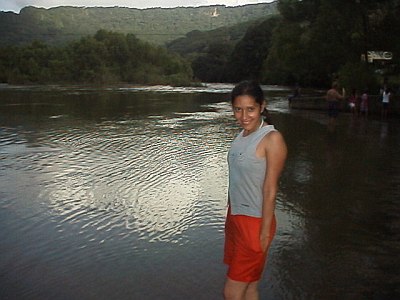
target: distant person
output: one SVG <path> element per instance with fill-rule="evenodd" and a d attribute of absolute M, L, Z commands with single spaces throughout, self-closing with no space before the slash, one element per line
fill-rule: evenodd
<path fill-rule="evenodd" d="M 268 120 L 263 118 L 266 112 L 263 91 L 257 83 L 250 81 L 244 81 L 235 86 L 231 94 L 231 104 L 235 118 L 242 129 L 231 145 L 228 155 L 229 175 L 228 208 L 225 226 L 225 236 L 224 263 L 228 265 L 227 277 L 224 288 L 224 299 L 228 300 L 239 299 L 259 299 L 258 290 L 258 284 L 264 269 L 268 252 L 276 230 L 275 205 L 279 178 L 285 163 L 287 152 L 286 144 L 283 137 Z"/>
<path fill-rule="evenodd" d="M 360 115 L 362 115 L 366 117 L 368 116 L 369 99 L 368 94 L 366 89 L 361 96 L 360 103 Z"/>
<path fill-rule="evenodd" d="M 299 97 L 300 97 L 300 88 L 299 84 L 296 84 L 293 91 L 293 94 L 288 97 L 289 107 L 291 107 L 292 101 L 293 100 Z"/>
<path fill-rule="evenodd" d="M 358 95 L 356 89 L 352 89 L 351 95 L 350 96 L 348 100 L 349 107 L 350 111 L 354 117 L 355 114 L 356 116 L 357 114 L 357 107 Z"/>
<path fill-rule="evenodd" d="M 329 122 L 330 124 L 334 124 L 339 112 L 339 101 L 343 99 L 344 99 L 344 90 L 342 95 L 338 91 L 338 85 L 337 83 L 333 83 L 331 89 L 328 90 L 326 95 L 326 99 L 328 104 L 328 110 Z"/>
<path fill-rule="evenodd" d="M 382 109 L 381 114 L 382 118 L 386 119 L 387 117 L 388 109 L 391 96 L 391 93 L 389 89 L 387 88 L 383 91 L 382 96 Z"/>

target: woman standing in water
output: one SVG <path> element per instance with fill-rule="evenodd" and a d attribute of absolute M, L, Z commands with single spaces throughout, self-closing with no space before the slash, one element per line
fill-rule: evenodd
<path fill-rule="evenodd" d="M 233 142 L 228 154 L 229 173 L 228 212 L 225 227 L 225 238 L 224 261 L 228 266 L 227 278 L 224 288 L 224 296 L 226 300 L 259 299 L 258 290 L 258 284 L 263 272 L 268 251 L 276 231 L 275 206 L 279 178 L 284 166 L 287 154 L 286 144 L 281 134 L 262 117 L 266 112 L 263 91 L 259 85 L 251 81 L 244 81 L 235 86 L 231 94 L 231 100 L 234 117 L 242 128 L 242 130 Z"/>

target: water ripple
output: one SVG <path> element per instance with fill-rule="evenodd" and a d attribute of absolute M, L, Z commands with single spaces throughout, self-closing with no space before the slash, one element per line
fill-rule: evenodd
<path fill-rule="evenodd" d="M 169 291 L 191 290 L 201 282 L 205 291 L 212 290 L 205 299 L 217 299 L 226 272 L 222 265 L 223 227 L 226 210 L 227 171 L 226 152 L 238 130 L 225 94 L 187 95 L 174 102 L 175 95 L 163 95 L 167 100 L 163 103 L 157 93 L 143 95 L 129 90 L 117 92 L 117 97 L 108 99 L 107 93 L 83 89 L 70 93 L 60 107 L 46 105 L 34 113 L 27 113 L 20 104 L 5 112 L 5 124 L 0 131 L 0 238 L 2 285 L 14 292 L 13 286 L 22 287 L 17 298 L 46 299 L 76 299 L 143 298 L 150 290 Z M 263 281 L 261 298 L 275 298 L 265 296 L 266 288 L 278 297 L 290 299 L 303 293 L 305 299 L 323 299 L 332 295 L 360 295 L 393 288 L 397 279 L 398 217 L 397 201 L 399 194 L 398 123 L 380 127 L 379 122 L 368 122 L 368 135 L 364 127 L 342 130 L 345 123 L 339 123 L 337 139 L 330 141 L 328 149 L 321 124 L 283 115 L 287 103 L 271 97 L 270 106 L 287 139 L 290 151 L 287 166 L 283 175 L 277 202 L 278 233 L 271 249 L 267 279 Z M 127 290 L 123 297 L 106 294 Z M 49 98 L 41 101 L 39 96 L 33 103 L 50 103 Z M 92 107 L 92 97 L 102 108 Z M 353 281 L 363 276 L 366 282 Z M 326 163 L 328 154 L 335 158 Z M 210 276 L 210 265 L 216 271 Z M 25 102 L 22 95 L 16 102 Z M 44 297 L 36 291 L 45 291 Z"/>
<path fill-rule="evenodd" d="M 198 203 L 200 186 L 199 181 L 207 178 L 208 169 L 216 169 L 221 164 L 208 159 L 214 154 L 225 162 L 226 145 L 210 133 L 221 131 L 213 120 L 220 118 L 218 113 L 207 112 L 194 114 L 183 114 L 178 118 L 163 119 L 153 118 L 147 120 L 145 128 L 139 131 L 136 122 L 130 120 L 114 122 L 105 121 L 86 128 L 71 128 L 47 133 L 46 146 L 28 149 L 26 142 L 13 133 L 3 133 L 6 137 L 2 139 L 3 145 L 12 145 L 13 149 L 2 148 L 3 153 L 14 154 L 12 169 L 32 175 L 42 188 L 38 197 L 43 205 L 47 202 L 58 232 L 63 236 L 68 236 L 67 228 L 75 227 L 82 240 L 77 246 L 78 249 L 87 249 L 92 243 L 103 244 L 110 240 L 117 238 L 125 239 L 135 236 L 140 240 L 150 242 L 164 242 L 176 244 L 184 244 L 189 242 L 185 232 L 194 226 L 203 226 L 207 223 L 200 221 L 205 215 L 212 214 L 212 210 L 204 209 L 204 204 Z M 157 125 L 181 123 L 182 130 L 169 132 Z M 186 125 L 193 121 L 197 122 L 196 128 L 188 128 L 190 134 L 183 134 Z M 213 227 L 222 224 L 208 217 L 208 225 Z M 16 152 L 17 138 L 20 142 L 21 149 Z"/>

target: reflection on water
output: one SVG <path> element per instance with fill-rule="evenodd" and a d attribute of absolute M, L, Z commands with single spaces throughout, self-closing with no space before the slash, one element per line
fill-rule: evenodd
<path fill-rule="evenodd" d="M 162 86 L 150 91 L 144 87 L 99 90 L 86 88 L 18 89 L 0 90 L 0 249 L 1 299 L 220 299 L 226 268 L 222 265 L 223 227 L 226 205 L 227 173 L 226 152 L 237 130 L 227 102 L 230 86 L 218 85 L 196 90 L 175 91 Z M 269 104 L 275 124 L 285 135 L 290 151 L 278 198 L 277 211 L 279 227 L 270 255 L 268 268 L 261 285 L 261 299 L 395 299 L 399 294 L 398 260 L 400 216 L 398 205 L 400 177 L 399 138 L 399 124 L 393 120 L 386 123 L 375 120 L 352 119 L 342 114 L 333 134 L 327 131 L 325 116 L 319 113 L 289 112 L 285 98 L 287 92 L 284 88 L 266 87 L 269 91 Z"/>

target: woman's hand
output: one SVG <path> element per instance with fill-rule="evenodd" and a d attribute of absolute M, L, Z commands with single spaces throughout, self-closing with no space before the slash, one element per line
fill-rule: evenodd
<path fill-rule="evenodd" d="M 272 240 L 270 236 L 261 236 L 260 239 L 260 244 L 262 252 L 264 252 L 265 253 L 268 249 L 271 244 Z"/>

